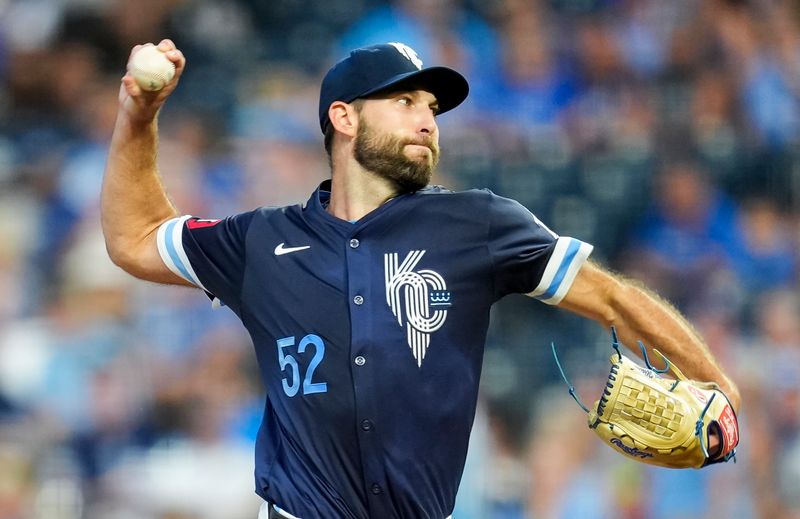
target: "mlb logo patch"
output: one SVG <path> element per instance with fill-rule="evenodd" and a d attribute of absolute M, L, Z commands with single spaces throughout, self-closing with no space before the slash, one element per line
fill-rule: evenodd
<path fill-rule="evenodd" d="M 194 218 L 190 218 L 187 222 L 187 228 L 192 229 L 204 228 L 213 226 L 217 224 L 222 220 L 218 219 L 208 219 Z"/>

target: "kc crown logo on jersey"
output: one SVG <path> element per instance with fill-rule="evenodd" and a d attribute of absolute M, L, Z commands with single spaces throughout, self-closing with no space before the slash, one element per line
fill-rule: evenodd
<path fill-rule="evenodd" d="M 426 252 L 426 250 L 411 250 L 400 264 L 398 252 L 384 254 L 386 295 L 387 301 L 400 326 L 405 326 L 407 334 L 407 341 L 420 368 L 430 341 L 430 334 L 441 328 L 447 318 L 447 310 L 452 304 L 452 298 L 441 275 L 431 270 L 413 271 Z"/>

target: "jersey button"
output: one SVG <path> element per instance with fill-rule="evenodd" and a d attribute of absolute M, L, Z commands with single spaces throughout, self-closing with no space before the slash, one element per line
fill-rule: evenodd
<path fill-rule="evenodd" d="M 354 249 L 359 247 L 360 243 L 358 239 L 357 239 L 354 238 L 349 241 L 349 246 Z"/>
<path fill-rule="evenodd" d="M 364 301 L 364 298 L 360 295 L 356 295 L 353 300 L 353 302 L 357 305 L 362 305 Z"/>
<path fill-rule="evenodd" d="M 372 430 L 373 426 L 372 422 L 369 420 L 363 420 L 361 423 L 361 429 L 364 431 L 368 431 Z"/>
<path fill-rule="evenodd" d="M 373 484 L 371 488 L 371 492 L 375 495 L 378 495 L 382 493 L 382 489 L 380 485 L 376 484 Z"/>
<path fill-rule="evenodd" d="M 366 361 L 365 357 L 358 355 L 360 356 L 355 357 L 354 361 L 357 366 L 361 366 L 365 365 Z"/>

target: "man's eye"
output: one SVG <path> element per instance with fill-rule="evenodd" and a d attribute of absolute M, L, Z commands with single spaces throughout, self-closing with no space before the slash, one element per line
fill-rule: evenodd
<path fill-rule="evenodd" d="M 410 106 L 411 104 L 411 99 L 407 97 L 402 97 L 398 99 L 398 103 L 399 102 L 402 104 Z"/>

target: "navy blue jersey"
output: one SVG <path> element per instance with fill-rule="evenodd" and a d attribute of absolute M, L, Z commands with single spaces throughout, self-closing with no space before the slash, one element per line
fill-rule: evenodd
<path fill-rule="evenodd" d="M 256 445 L 256 493 L 300 518 L 444 518 L 452 513 L 474 415 L 491 304 L 509 293 L 529 294 L 551 304 L 560 302 L 592 248 L 587 243 L 554 234 L 520 204 L 482 189 L 455 193 L 436 186 L 392 199 L 353 224 L 336 218 L 324 210 L 330 196 L 324 183 L 304 206 L 259 209 L 217 221 L 183 217 L 164 223 L 158 233 L 159 250 L 169 269 L 213 295 L 237 314 L 252 337 L 267 393 L 264 414 Z"/>

